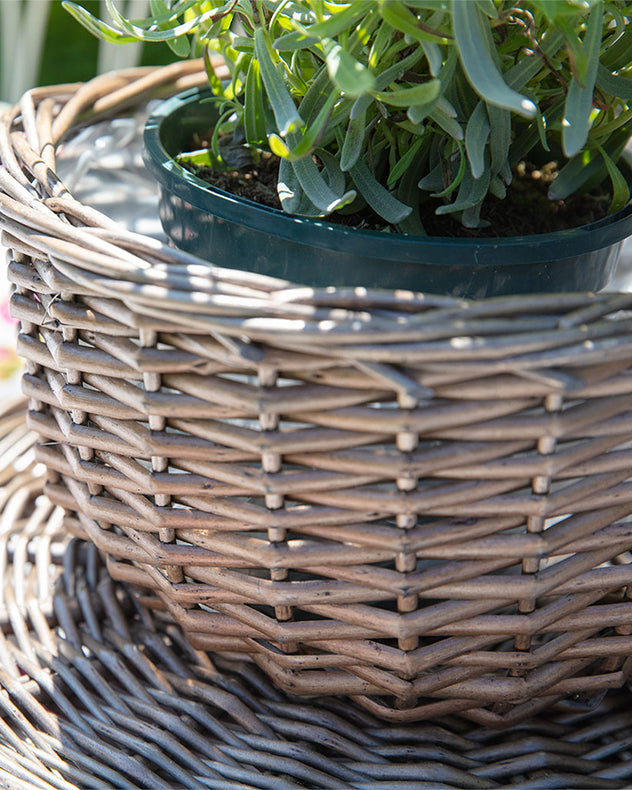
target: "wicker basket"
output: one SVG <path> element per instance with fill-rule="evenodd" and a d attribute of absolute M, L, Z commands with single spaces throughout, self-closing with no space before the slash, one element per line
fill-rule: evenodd
<path fill-rule="evenodd" d="M 349 695 L 378 716 L 406 722 L 456 712 L 493 727 L 512 724 L 559 699 L 621 686 L 631 667 L 632 639 L 632 521 L 632 397 L 632 294 L 575 294 L 497 299 L 474 303 L 403 293 L 311 289 L 206 264 L 124 230 L 71 197 L 54 174 L 56 145 L 75 127 L 188 81 L 185 67 L 121 73 L 79 85 L 32 91 L 0 123 L 0 225 L 11 254 L 12 310 L 22 323 L 18 349 L 28 360 L 23 388 L 30 399 L 30 425 L 40 433 L 39 458 L 49 467 L 48 495 L 68 510 L 67 528 L 90 539 L 101 549 L 114 578 L 132 583 L 146 605 L 167 610 L 197 648 L 248 654 L 280 687 L 300 695 Z"/>

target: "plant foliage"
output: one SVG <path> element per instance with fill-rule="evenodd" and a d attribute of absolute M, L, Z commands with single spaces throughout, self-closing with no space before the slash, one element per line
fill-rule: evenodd
<path fill-rule="evenodd" d="M 66 9 L 94 34 L 112 41 L 166 41 L 179 56 L 221 52 L 230 70 L 230 81 L 219 81 L 207 56 L 208 78 L 221 106 L 222 128 L 254 149 L 271 151 L 281 159 L 278 195 L 286 212 L 321 217 L 350 203 L 370 205 L 383 219 L 407 232 L 424 233 L 416 208 L 423 199 L 436 198 L 438 214 L 455 213 L 466 227 L 479 227 L 482 202 L 489 193 L 503 197 L 517 162 L 551 149 L 562 152 L 561 170 L 549 189 L 551 199 L 560 199 L 609 177 L 613 183 L 613 211 L 630 201 L 628 186 L 616 164 L 632 131 L 632 4 L 618 0 L 431 0 L 201 0 L 151 0 L 152 17 L 140 20 L 124 19 L 113 0 L 106 1 L 112 19 L 108 25 L 72 2 L 64 2 Z M 222 163 L 218 137 L 211 158 Z"/>

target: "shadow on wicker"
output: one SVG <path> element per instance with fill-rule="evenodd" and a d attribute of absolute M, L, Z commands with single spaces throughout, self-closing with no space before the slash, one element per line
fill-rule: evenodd
<path fill-rule="evenodd" d="M 457 713 L 485 725 L 510 726 L 565 697 L 585 697 L 622 686 L 632 663 L 631 481 L 632 294 L 574 294 L 496 299 L 475 303 L 404 293 L 309 289 L 236 270 L 220 269 L 119 228 L 110 219 L 74 200 L 55 176 L 55 149 L 74 127 L 194 77 L 170 70 L 125 72 L 78 86 L 34 91 L 0 123 L 0 147 L 6 172 L 0 172 L 0 226 L 11 253 L 12 311 L 22 322 L 18 349 L 28 360 L 23 389 L 30 399 L 29 425 L 42 436 L 37 456 L 49 467 L 48 496 L 68 510 L 67 528 L 100 547 L 112 576 L 136 587 L 143 605 L 170 613 L 197 648 L 249 655 L 280 688 L 305 696 L 346 695 L 376 715 L 404 722 Z"/>

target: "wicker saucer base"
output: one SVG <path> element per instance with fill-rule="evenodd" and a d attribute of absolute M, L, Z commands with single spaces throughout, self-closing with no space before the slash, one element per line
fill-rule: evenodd
<path fill-rule="evenodd" d="M 189 647 L 180 630 L 155 611 L 143 608 L 123 584 L 112 582 L 93 545 L 64 537 L 62 511 L 42 495 L 43 478 L 33 456 L 33 436 L 25 427 L 21 401 L 0 408 L 0 777 L 0 786 L 12 790 L 94 788 L 210 788 L 218 790 L 325 788 L 371 790 L 433 788 L 629 788 L 632 775 L 632 695 L 626 690 L 607 693 L 591 708 L 580 700 L 555 707 L 546 718 L 535 718 L 504 734 L 448 717 L 430 724 L 386 725 L 346 699 L 323 698 L 312 702 L 286 696 L 271 686 L 252 662 L 201 653 Z"/>

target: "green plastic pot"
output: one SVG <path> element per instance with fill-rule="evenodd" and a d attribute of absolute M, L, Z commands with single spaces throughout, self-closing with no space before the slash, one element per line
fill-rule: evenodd
<path fill-rule="evenodd" d="M 176 246 L 220 266 L 248 270 L 315 287 L 350 286 L 408 290 L 470 298 L 547 292 L 596 291 L 607 285 L 614 272 L 624 239 L 632 234 L 632 205 L 595 223 L 560 232 L 508 238 L 475 239 L 402 235 L 355 229 L 320 220 L 292 216 L 210 186 L 177 164 L 173 157 L 184 150 L 193 132 L 208 128 L 216 117 L 213 103 L 201 101 L 211 95 L 208 90 L 193 89 L 166 101 L 150 116 L 144 131 L 145 163 L 161 185 L 160 216 L 164 230 Z"/>

